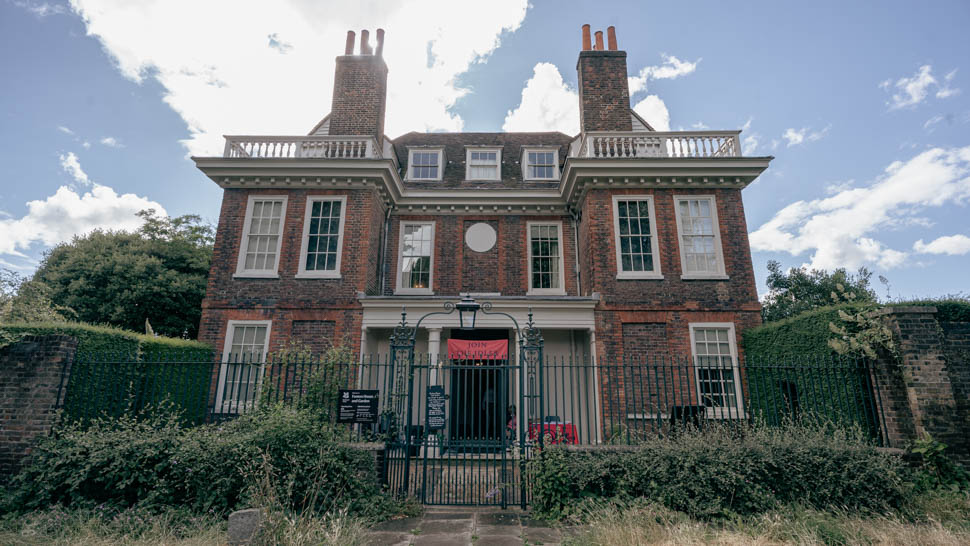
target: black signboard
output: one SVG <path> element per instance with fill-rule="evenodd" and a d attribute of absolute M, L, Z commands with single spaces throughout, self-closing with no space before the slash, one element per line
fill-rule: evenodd
<path fill-rule="evenodd" d="M 445 428 L 445 398 L 444 386 L 438 386 L 429 386 L 427 390 L 426 404 L 427 412 L 427 416 L 426 425 L 428 430 L 441 430 Z"/>
<path fill-rule="evenodd" d="M 360 389 L 346 390 L 342 389 L 338 391 L 338 410 L 337 423 L 376 423 L 378 419 L 378 410 L 379 390 L 358 390 Z"/>

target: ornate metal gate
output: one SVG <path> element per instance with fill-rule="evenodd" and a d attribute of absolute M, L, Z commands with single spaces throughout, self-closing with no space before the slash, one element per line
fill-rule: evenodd
<path fill-rule="evenodd" d="M 392 335 L 389 371 L 391 378 L 387 409 L 383 416 L 386 434 L 385 471 L 387 488 L 398 497 L 415 497 L 425 504 L 464 505 L 519 505 L 524 508 L 528 503 L 527 462 L 537 448 L 541 449 L 543 438 L 532 425 L 542 422 L 542 363 L 543 340 L 533 321 L 531 310 L 527 324 L 521 329 L 516 320 L 506 313 L 492 311 L 489 303 L 480 304 L 481 313 L 505 315 L 514 325 L 518 341 L 517 355 L 504 359 L 465 357 L 456 360 L 415 356 L 415 338 L 422 321 L 429 316 L 450 314 L 456 310 L 456 304 L 448 302 L 445 306 L 446 311 L 431 313 L 421 318 L 414 327 L 407 326 L 406 311 Z"/>

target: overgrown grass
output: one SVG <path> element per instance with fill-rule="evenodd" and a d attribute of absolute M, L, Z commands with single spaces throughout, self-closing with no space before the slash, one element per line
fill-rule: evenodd
<path fill-rule="evenodd" d="M 755 516 L 716 521 L 700 520 L 655 504 L 643 503 L 588 504 L 571 519 L 579 531 L 564 543 L 573 545 L 602 544 L 825 544 L 844 545 L 867 544 L 932 545 L 961 545 L 970 543 L 970 496 L 966 493 L 931 493 L 914 500 L 914 511 L 866 515 L 844 510 L 823 511 L 792 505 Z"/>

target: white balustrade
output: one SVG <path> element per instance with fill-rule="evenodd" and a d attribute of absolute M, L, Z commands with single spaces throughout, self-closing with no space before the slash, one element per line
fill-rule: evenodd
<path fill-rule="evenodd" d="M 578 155 L 583 157 L 598 158 L 692 158 L 741 157 L 739 138 L 739 131 L 710 131 L 698 132 L 688 132 L 594 132 L 586 133 Z"/>
<path fill-rule="evenodd" d="M 383 157 L 374 137 L 313 135 L 315 136 L 227 136 L 224 157 L 237 158 L 306 158 L 329 159 L 374 159 Z"/>

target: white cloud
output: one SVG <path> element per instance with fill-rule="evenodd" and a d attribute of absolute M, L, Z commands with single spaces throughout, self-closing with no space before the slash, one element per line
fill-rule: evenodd
<path fill-rule="evenodd" d="M 638 92 L 646 91 L 649 80 L 666 79 L 672 79 L 687 75 L 695 71 L 701 59 L 700 57 L 695 62 L 683 61 L 674 56 L 665 54 L 661 54 L 663 61 L 661 65 L 652 66 L 648 66 L 641 69 L 637 76 L 633 76 L 628 78 L 630 96 Z"/>
<path fill-rule="evenodd" d="M 669 112 L 664 102 L 656 95 L 648 95 L 632 108 L 657 131 L 670 131 L 670 117 Z"/>
<path fill-rule="evenodd" d="M 942 87 L 933 75 L 931 65 L 923 65 L 910 77 L 899 78 L 894 84 L 891 80 L 885 80 L 879 84 L 879 88 L 889 91 L 895 90 L 887 104 L 890 110 L 916 106 L 924 101 L 928 96 L 932 88 L 937 88 L 935 96 L 940 99 L 949 97 L 960 93 L 959 89 L 950 87 L 950 84 L 955 77 L 957 70 L 955 69 L 945 74 Z"/>
<path fill-rule="evenodd" d="M 119 141 L 113 137 L 108 136 L 101 139 L 100 142 L 103 145 L 114 148 L 122 148 L 125 146 Z"/>
<path fill-rule="evenodd" d="M 943 115 L 935 115 L 929 119 L 924 123 L 923 127 L 932 133 L 934 126 L 945 119 Z"/>
<path fill-rule="evenodd" d="M 26 258 L 22 251 L 37 243 L 49 246 L 70 240 L 73 236 L 87 233 L 95 229 L 134 230 L 141 226 L 142 220 L 135 215 L 140 210 L 152 208 L 162 215 L 166 215 L 165 209 L 158 203 L 133 194 L 118 195 L 113 188 L 93 183 L 81 167 L 76 155 L 69 153 L 60 157 L 61 166 L 77 182 L 91 188 L 82 194 L 68 186 L 62 186 L 52 195 L 43 200 L 34 200 L 27 203 L 28 213 L 20 218 L 9 217 L 0 219 L 0 255 L 5 254 Z"/>
<path fill-rule="evenodd" d="M 753 155 L 756 151 L 759 144 L 759 134 L 753 133 L 744 137 L 742 144 L 742 154 L 746 156 Z"/>
<path fill-rule="evenodd" d="M 16 6 L 26 10 L 33 14 L 39 18 L 43 18 L 52 15 L 58 15 L 67 13 L 67 6 L 60 4 L 53 4 L 46 2 L 36 2 L 24 0 L 16 0 L 12 3 Z"/>
<path fill-rule="evenodd" d="M 970 253 L 970 237 L 960 234 L 948 236 L 941 236 L 927 244 L 921 239 L 916 241 L 913 246 L 914 251 L 919 253 L 934 254 L 961 255 Z"/>
<path fill-rule="evenodd" d="M 58 126 L 57 129 L 61 132 L 68 135 L 74 135 L 74 131 L 69 128 L 65 126 Z"/>
<path fill-rule="evenodd" d="M 447 0 L 425 0 L 408 4 L 370 0 L 358 2 L 317 2 L 305 0 L 262 2 L 171 0 L 134 3 L 127 0 L 72 0 L 72 5 L 85 21 L 88 33 L 96 37 L 117 62 L 120 73 L 134 81 L 155 77 L 165 89 L 164 101 L 185 120 L 191 135 L 185 143 L 192 155 L 221 154 L 223 134 L 304 134 L 330 110 L 334 57 L 343 53 L 347 29 L 387 29 L 384 57 L 389 67 L 386 131 L 392 137 L 409 130 L 462 130 L 463 120 L 449 110 L 467 92 L 456 81 L 472 64 L 483 61 L 499 44 L 502 33 L 516 30 L 525 18 L 528 0 L 496 0 L 485 7 Z M 267 37 L 276 34 L 292 47 L 282 56 L 277 48 L 267 46 Z M 213 38 L 213 21 L 225 21 L 228 13 L 232 23 L 220 26 L 217 38 Z"/>
<path fill-rule="evenodd" d="M 503 126 L 503 131 L 559 131 L 571 135 L 578 134 L 579 128 L 578 93 L 565 84 L 557 67 L 549 63 L 539 63 L 534 66 L 533 76 L 527 81 L 522 93 L 519 105 L 513 110 L 508 111 Z"/>
<path fill-rule="evenodd" d="M 59 156 L 60 163 L 63 170 L 72 176 L 73 179 L 78 183 L 85 186 L 91 186 L 92 183 L 88 176 L 83 170 L 77 156 L 72 152 L 70 152 L 65 155 L 63 154 Z"/>
<path fill-rule="evenodd" d="M 826 135 L 831 127 L 831 124 L 819 131 L 810 131 L 810 128 L 806 127 L 797 130 L 793 128 L 788 128 L 781 137 L 788 141 L 788 147 L 789 147 L 801 144 L 807 140 L 811 142 L 820 140 Z"/>
<path fill-rule="evenodd" d="M 882 230 L 899 226 L 924 207 L 966 202 L 970 194 L 970 146 L 950 149 L 934 148 L 923 152 L 905 162 L 897 161 L 889 165 L 881 176 L 865 187 L 848 187 L 828 197 L 807 201 L 797 201 L 783 208 L 749 236 L 753 250 L 785 252 L 795 256 L 812 251 L 810 267 L 824 269 L 843 267 L 854 268 L 864 265 L 877 265 L 886 269 L 904 264 L 908 253 L 890 248 L 872 237 Z"/>
<path fill-rule="evenodd" d="M 960 89 L 950 87 L 950 84 L 955 77 L 957 70 L 956 68 L 945 75 L 943 86 L 937 91 L 936 96 L 938 98 L 947 98 L 956 95 L 960 93 Z"/>

